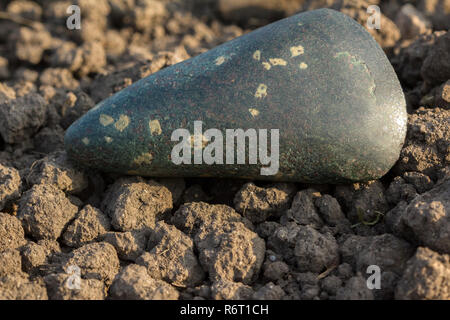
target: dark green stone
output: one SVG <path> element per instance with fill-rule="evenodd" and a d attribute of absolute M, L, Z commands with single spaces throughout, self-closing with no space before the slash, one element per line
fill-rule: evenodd
<path fill-rule="evenodd" d="M 404 97 L 396 75 L 384 53 L 373 38 L 354 20 L 333 10 L 323 9 L 299 14 L 279 21 L 228 42 L 196 57 L 162 70 L 134 84 L 102 102 L 70 127 L 65 135 L 65 146 L 70 157 L 83 165 L 106 171 L 150 176 L 181 177 L 229 177 L 294 181 L 317 183 L 335 183 L 376 179 L 385 174 L 397 160 L 405 138 L 407 117 Z M 175 129 L 186 128 L 193 134 L 195 120 L 203 120 L 203 129 L 216 128 L 225 133 L 225 129 L 279 129 L 279 169 L 276 175 L 261 176 L 260 172 L 261 164 L 189 164 L 175 165 L 171 160 L 172 149 L 178 142 L 171 141 L 171 134 Z"/>

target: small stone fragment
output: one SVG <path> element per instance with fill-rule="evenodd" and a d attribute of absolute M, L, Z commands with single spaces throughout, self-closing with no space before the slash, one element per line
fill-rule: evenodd
<path fill-rule="evenodd" d="M 275 232 L 280 226 L 280 224 L 274 221 L 266 221 L 257 225 L 256 231 L 260 237 L 266 239 L 275 233 Z"/>
<path fill-rule="evenodd" d="M 402 177 L 397 176 L 391 183 L 386 191 L 386 200 L 391 204 L 395 205 L 402 200 L 408 202 L 412 201 L 417 195 L 416 190 L 412 184 L 406 183 Z"/>
<path fill-rule="evenodd" d="M 121 36 L 120 32 L 117 31 L 113 29 L 111 30 L 107 30 L 106 35 L 106 40 L 105 49 L 107 56 L 107 58 L 111 58 L 113 59 L 122 55 L 127 48 L 127 43 L 125 39 Z"/>
<path fill-rule="evenodd" d="M 188 203 L 181 206 L 175 213 L 172 218 L 172 223 L 179 229 L 190 236 L 195 236 L 200 230 L 202 226 L 207 227 L 215 225 L 225 225 L 232 222 L 239 222 L 243 219 L 239 214 L 230 207 L 223 205 L 213 205 L 203 202 L 196 202 L 192 203 Z"/>
<path fill-rule="evenodd" d="M 80 279 L 79 283 L 75 283 L 80 287 L 71 287 L 70 283 L 72 286 L 76 284 L 71 282 L 71 274 L 60 273 L 58 274 L 52 274 L 45 277 L 44 280 L 46 284 L 49 299 L 54 300 L 104 300 L 106 296 L 106 286 L 102 281 L 95 279 Z"/>
<path fill-rule="evenodd" d="M 403 176 L 406 182 L 410 183 L 414 186 L 418 193 L 423 193 L 432 189 L 434 185 L 434 182 L 426 175 L 422 173 L 418 172 L 405 172 Z"/>
<path fill-rule="evenodd" d="M 450 253 L 450 210 L 448 210 L 450 203 L 450 179 L 445 179 L 435 185 L 433 189 L 416 197 L 406 208 L 401 214 L 400 219 L 400 223 L 408 229 L 402 229 L 405 237 L 410 237 L 433 250 L 444 253 Z"/>
<path fill-rule="evenodd" d="M 66 129 L 74 122 L 94 107 L 94 103 L 88 94 L 84 92 L 80 92 L 67 99 L 69 103 L 65 103 L 62 108 L 61 112 L 62 114 L 62 118 L 60 122 L 61 126 Z M 74 98 L 75 102 L 70 100 Z"/>
<path fill-rule="evenodd" d="M 82 210 L 80 210 L 76 218 L 67 228 L 62 237 L 63 242 L 70 247 L 79 247 L 96 240 L 110 230 L 110 222 L 108 217 L 99 210 L 87 204 Z"/>
<path fill-rule="evenodd" d="M 266 188 L 257 187 L 256 185 L 250 182 L 244 185 L 235 196 L 234 201 L 235 209 L 251 221 L 255 223 L 263 222 L 268 218 L 274 216 L 281 215 L 282 212 L 288 208 L 293 192 L 295 191 L 294 186 L 287 184 L 279 184 L 272 187 Z"/>
<path fill-rule="evenodd" d="M 179 294 L 177 290 L 169 284 L 161 280 L 156 280 L 148 275 L 146 268 L 135 264 L 131 264 L 123 269 L 117 276 L 111 286 L 110 291 L 111 298 L 123 300 L 178 300 Z"/>
<path fill-rule="evenodd" d="M 153 278 L 163 280 L 177 287 L 194 287 L 200 284 L 204 277 L 204 273 L 198 262 L 197 258 L 194 253 L 194 245 L 192 240 L 178 229 L 161 221 L 156 224 L 156 226 L 149 238 L 148 247 L 149 252 L 144 254 L 137 259 L 136 263 L 145 266 L 148 272 Z"/>
<path fill-rule="evenodd" d="M 8 143 L 19 143 L 28 138 L 37 132 L 39 128 L 43 125 L 46 119 L 46 104 L 44 99 L 38 94 L 34 93 L 30 93 L 16 99 L 6 101 L 2 103 L 0 101 L 0 134 L 4 141 Z"/>
<path fill-rule="evenodd" d="M 298 237 L 298 233 L 300 232 L 300 226 L 294 222 L 290 222 L 285 225 L 280 226 L 268 237 L 267 242 L 267 247 L 283 257 L 284 261 L 293 266 L 296 262 L 297 258 L 294 254 L 294 249 L 295 249 Z"/>
<path fill-rule="evenodd" d="M 76 46 L 76 44 L 72 42 L 65 41 L 57 47 L 51 57 L 51 63 L 53 67 L 68 68 L 72 72 L 78 71 L 83 62 L 82 54 L 82 50 Z"/>
<path fill-rule="evenodd" d="M 0 277 L 6 276 L 10 274 L 13 274 L 19 272 L 20 274 L 22 267 L 22 263 L 20 253 L 18 250 L 14 249 L 7 249 L 5 250 L 0 250 Z"/>
<path fill-rule="evenodd" d="M 314 300 L 318 299 L 320 288 L 317 284 L 311 285 L 312 284 L 307 284 L 302 286 L 300 297 L 301 300 Z"/>
<path fill-rule="evenodd" d="M 43 154 L 48 154 L 52 153 L 56 151 L 60 151 L 64 150 L 64 144 L 63 139 L 64 135 L 64 131 L 59 125 L 55 125 L 50 127 L 50 126 L 42 128 L 33 138 L 33 141 L 36 151 Z"/>
<path fill-rule="evenodd" d="M 60 68 L 46 68 L 41 74 L 39 80 L 42 85 L 48 85 L 57 88 L 66 88 L 72 90 L 74 90 L 79 87 L 79 82 L 74 78 L 72 74 L 68 69 Z"/>
<path fill-rule="evenodd" d="M 97 103 L 102 100 L 107 98 L 118 91 L 128 86 L 132 83 L 150 74 L 159 70 L 164 64 L 158 68 L 152 63 L 148 61 L 139 61 L 141 62 L 136 62 L 132 65 L 127 65 L 121 68 L 118 68 L 114 73 L 99 74 L 94 80 L 90 87 L 90 97 Z"/>
<path fill-rule="evenodd" d="M 6 84 L 7 83 L 0 82 L 0 103 L 2 103 L 8 100 L 12 100 L 16 99 L 16 94 L 15 90 Z"/>
<path fill-rule="evenodd" d="M 160 219 L 171 210 L 173 205 L 171 192 L 165 187 L 153 181 L 146 183 L 143 179 L 125 178 L 118 180 L 107 189 L 103 202 L 104 212 L 111 217 L 114 228 L 120 231 L 126 231 L 152 229 L 155 227 L 155 222 Z"/>
<path fill-rule="evenodd" d="M 15 249 L 20 247 L 26 243 L 24 236 L 24 231 L 22 227 L 21 222 L 15 217 L 5 213 L 0 213 L 0 251 L 8 249 Z"/>
<path fill-rule="evenodd" d="M 265 247 L 265 242 L 255 233 L 246 228 L 241 222 L 232 222 L 225 225 L 213 225 L 209 227 L 203 226 L 195 237 L 195 242 L 199 252 L 199 260 L 204 269 L 208 271 L 210 279 L 214 281 L 221 279 L 244 283 L 248 284 L 255 280 L 257 276 L 264 259 Z"/>
<path fill-rule="evenodd" d="M 61 251 L 60 247 L 58 242 L 54 241 L 45 240 L 41 240 L 37 243 L 29 241 L 21 250 L 22 260 L 22 266 L 25 271 L 31 274 L 39 273 L 40 269 L 46 266 L 54 253 L 57 253 Z"/>
<path fill-rule="evenodd" d="M 89 42 L 84 44 L 81 48 L 83 62 L 80 66 L 79 70 L 77 72 L 80 77 L 85 76 L 91 73 L 99 73 L 106 64 L 106 55 L 105 51 L 103 47 L 100 43 L 96 42 Z"/>
<path fill-rule="evenodd" d="M 76 194 L 87 188 L 88 184 L 88 178 L 84 171 L 77 168 L 68 160 L 65 152 L 57 152 L 47 156 L 47 157 L 34 163 L 27 177 L 27 181 L 29 185 L 42 184 L 46 184 L 53 185 L 59 188 L 60 190 Z"/>
<path fill-rule="evenodd" d="M 340 278 L 344 279 L 348 279 L 354 275 L 354 272 L 352 266 L 348 263 L 344 262 L 339 265 L 336 270 L 337 270 L 337 274 Z"/>
<path fill-rule="evenodd" d="M 62 191 L 51 185 L 44 184 L 34 185 L 34 186 L 22 196 L 19 205 L 18 216 L 22 221 L 25 231 L 36 239 L 46 239 L 55 240 L 59 238 L 62 232 L 67 225 L 75 216 L 79 209 L 72 204 Z"/>
<path fill-rule="evenodd" d="M 14 274 L 9 274 L 3 277 L 0 277 L 0 300 L 47 300 L 48 298 L 46 289 L 44 284 L 42 278 L 35 280 L 30 281 L 26 273 L 16 273 Z"/>
<path fill-rule="evenodd" d="M 364 221 L 374 221 L 380 214 L 384 214 L 389 208 L 385 195 L 385 190 L 383 184 L 379 181 L 369 181 L 371 182 L 357 184 L 356 191 L 353 195 L 352 202 L 350 210 L 347 214 L 348 219 L 353 223 L 361 222 L 361 216 Z"/>
<path fill-rule="evenodd" d="M 17 59 L 32 64 L 36 65 L 41 61 L 43 54 L 45 50 L 50 48 L 52 42 L 52 38 L 50 34 L 41 24 L 39 30 L 26 27 L 21 27 L 16 29 L 11 33 L 10 38 L 8 42 Z"/>
<path fill-rule="evenodd" d="M 142 255 L 146 247 L 147 243 L 147 238 L 145 232 L 126 231 L 128 232 L 108 232 L 102 237 L 103 241 L 107 242 L 114 246 L 120 259 L 125 260 L 132 261 L 136 261 L 137 258 Z"/>
<path fill-rule="evenodd" d="M 429 35 L 423 35 L 407 47 L 400 49 L 400 52 L 391 59 L 392 63 L 401 81 L 410 88 L 415 87 L 417 83 L 423 81 L 421 73 L 421 68 L 425 59 L 438 39 L 446 32 L 444 31 L 436 31 Z M 417 98 L 420 100 L 421 96 Z"/>
<path fill-rule="evenodd" d="M 295 245 L 294 252 L 298 268 L 302 272 L 307 272 L 309 271 L 319 273 L 324 271 L 328 268 L 338 264 L 339 262 L 338 244 L 332 235 L 328 234 L 322 234 L 320 233 L 310 226 L 300 226 L 297 236 L 297 241 Z"/>
<path fill-rule="evenodd" d="M 68 259 L 63 266 L 63 268 L 67 273 L 70 268 L 79 268 L 82 279 L 95 279 L 103 281 L 107 285 L 111 284 L 114 278 L 119 271 L 119 260 L 116 252 L 114 248 L 111 244 L 104 242 L 99 242 L 97 243 L 88 244 L 73 251 Z"/>
<path fill-rule="evenodd" d="M 446 254 L 439 254 L 425 247 L 419 247 L 413 257 L 407 262 L 407 266 L 405 271 L 398 283 L 395 294 L 395 299 L 408 300 L 448 300 L 450 297 L 450 256 Z"/>
<path fill-rule="evenodd" d="M 423 62 L 421 69 L 421 74 L 424 79 L 429 86 L 433 87 L 439 85 L 444 82 L 450 79 L 450 32 L 448 32 L 436 39 L 436 42 L 429 52 L 427 56 Z"/>
<path fill-rule="evenodd" d="M 338 290 L 342 287 L 342 281 L 339 277 L 332 275 L 330 275 L 322 280 L 321 282 L 321 286 L 322 290 L 325 290 L 329 295 L 334 296 L 336 295 Z"/>
<path fill-rule="evenodd" d="M 423 14 L 419 11 L 411 4 L 407 3 L 408 4 L 403 5 L 395 18 L 395 22 L 399 29 L 401 33 L 403 39 L 412 39 L 419 35 L 426 33 L 431 33 L 431 25 L 429 21 L 425 18 Z"/>
<path fill-rule="evenodd" d="M 435 181 L 438 170 L 450 164 L 450 110 L 440 109 L 441 108 L 428 109 L 420 107 L 416 112 L 409 116 L 408 123 L 408 131 L 405 144 L 401 152 L 399 160 L 394 168 L 394 172 L 400 174 L 411 171 L 423 173 Z"/>
<path fill-rule="evenodd" d="M 285 263 L 282 261 L 273 261 L 275 262 L 266 263 L 264 266 L 264 277 L 272 281 L 277 281 L 283 279 L 284 276 L 288 274 L 289 270 L 289 266 Z"/>
<path fill-rule="evenodd" d="M 380 267 L 381 271 L 385 272 L 390 271 L 400 275 L 402 274 L 406 264 L 406 262 L 413 254 L 413 247 L 407 242 L 390 234 L 387 233 L 382 235 L 365 237 L 353 235 L 349 236 L 342 244 L 339 249 L 343 262 L 346 262 L 354 266 L 356 270 L 365 275 L 368 266 L 372 265 L 376 265 Z"/>
<path fill-rule="evenodd" d="M 314 203 L 320 216 L 327 225 L 333 228 L 335 228 L 340 232 L 348 232 L 350 227 L 350 223 L 345 216 L 338 201 L 333 197 L 327 194 L 324 194 L 314 200 Z"/>
<path fill-rule="evenodd" d="M 437 88 L 437 89 L 434 94 L 434 105 L 445 109 L 450 109 L 450 80 L 447 80 L 447 81 Z"/>
<path fill-rule="evenodd" d="M 324 224 L 316 209 L 314 205 L 313 195 L 312 195 L 314 191 L 310 189 L 300 191 L 296 194 L 293 200 L 291 208 L 287 212 L 287 217 L 291 219 L 297 223 L 303 225 L 311 225 L 315 227 L 319 228 Z"/>

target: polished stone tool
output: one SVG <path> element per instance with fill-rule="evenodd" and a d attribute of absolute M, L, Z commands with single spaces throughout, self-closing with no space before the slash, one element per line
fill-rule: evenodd
<path fill-rule="evenodd" d="M 316 183 L 337 183 L 375 179 L 384 175 L 397 160 L 405 138 L 407 117 L 404 97 L 396 75 L 382 49 L 363 27 L 345 15 L 327 8 L 298 14 L 271 24 L 228 42 L 196 57 L 164 69 L 137 82 L 100 103 L 70 127 L 65 135 L 65 145 L 68 155 L 80 164 L 105 171 L 159 177 L 229 177 L 293 181 Z M 250 136 L 244 149 L 235 140 L 227 139 L 226 129 L 242 129 Z M 236 157 L 231 157 L 230 147 L 235 147 Z M 267 147 L 271 162 L 264 155 Z M 244 157 L 245 164 L 239 163 Z"/>

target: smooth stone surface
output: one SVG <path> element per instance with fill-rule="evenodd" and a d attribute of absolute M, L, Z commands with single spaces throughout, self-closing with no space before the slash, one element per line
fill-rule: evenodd
<path fill-rule="evenodd" d="M 228 177 L 293 181 L 316 183 L 339 183 L 375 179 L 384 175 L 396 162 L 405 138 L 407 117 L 404 96 L 394 71 L 383 51 L 372 37 L 357 22 L 338 12 L 326 8 L 299 14 L 271 24 L 228 42 L 196 57 L 164 69 L 132 85 L 100 103 L 70 127 L 65 135 L 65 145 L 69 156 L 80 164 L 105 171 L 150 176 L 181 177 Z M 171 141 L 172 132 L 179 128 L 186 128 L 193 134 L 195 120 L 203 120 L 203 132 L 210 128 L 220 129 L 225 137 L 225 129 L 279 129 L 279 169 L 277 174 L 264 176 L 260 174 L 261 164 L 223 164 L 175 165 L 171 160 L 172 149 L 179 141 Z"/>

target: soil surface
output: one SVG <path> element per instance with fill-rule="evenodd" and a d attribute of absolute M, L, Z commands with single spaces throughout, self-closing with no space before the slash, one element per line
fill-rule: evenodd
<path fill-rule="evenodd" d="M 450 299 L 450 32 L 450 0 L 385 1 L 381 0 L 276 0 L 194 0 L 180 1 L 158 0 L 81 0 L 35 1 L 15 0 L 0 3 L 0 299 L 370 299 Z M 138 80 L 171 65 L 194 56 L 263 25 L 297 12 L 327 7 L 344 12 L 366 27 L 369 5 L 378 5 L 381 10 L 381 28 L 369 30 L 386 52 L 398 75 L 407 98 L 408 134 L 398 162 L 381 180 L 345 185 L 313 185 L 217 179 L 151 179 L 108 174 L 81 169 L 67 159 L 63 143 L 64 131 L 98 102 Z M 81 8 L 81 30 L 69 30 L 66 25 L 67 9 L 73 3 Z M 381 276 L 381 289 L 369 289 L 367 282 L 372 273 L 366 270 L 373 265 L 378 266 Z"/>

